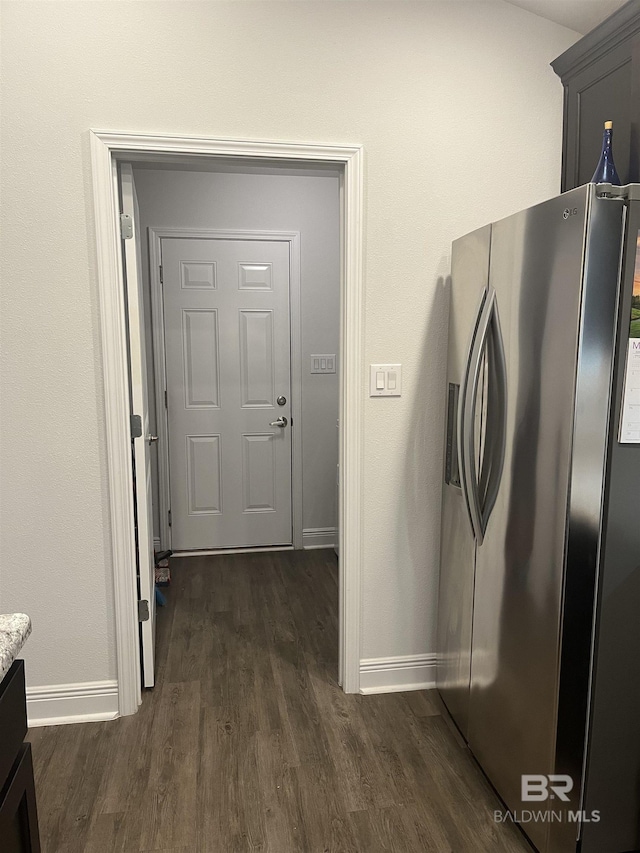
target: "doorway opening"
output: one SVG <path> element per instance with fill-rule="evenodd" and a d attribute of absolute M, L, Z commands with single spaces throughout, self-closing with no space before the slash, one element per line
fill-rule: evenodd
<path fill-rule="evenodd" d="M 339 678 L 345 692 L 359 692 L 359 669 L 361 531 L 360 526 L 361 483 L 362 355 L 362 150 L 360 146 L 324 146 L 145 136 L 91 131 L 104 368 L 105 398 L 114 577 L 119 703 L 120 714 L 135 713 L 141 700 L 136 569 L 140 551 L 136 536 L 129 414 L 130 385 L 128 376 L 127 311 L 123 271 L 120 226 L 118 163 L 162 164 L 164 169 L 191 163 L 190 168 L 202 170 L 203 160 L 230 167 L 232 160 L 261 171 L 304 167 L 334 170 L 339 182 L 339 270 L 340 358 L 333 360 L 339 382 L 339 542 Z M 167 234 L 158 229 L 151 238 L 159 243 L 165 275 L 163 239 L 167 241 L 166 256 L 182 278 L 181 291 L 213 291 L 219 263 L 238 274 L 249 290 L 274 292 L 273 278 L 287 267 L 289 276 L 294 274 L 296 233 L 249 233 Z M 257 304 L 247 309 L 245 324 L 258 350 L 273 331 L 274 308 Z M 271 510 L 263 496 L 271 492 L 264 459 L 275 454 L 255 454 L 257 448 L 247 448 L 247 456 L 253 449 L 261 475 L 253 492 L 260 510 Z M 172 306 L 183 316 L 191 310 L 194 336 L 214 311 L 223 311 L 224 304 Z M 251 415 L 267 407 L 259 388 L 266 374 L 253 371 L 254 387 L 246 387 Z M 191 491 L 209 515 L 215 514 L 216 485 L 208 482 Z M 196 450 L 206 450 L 210 462 L 219 452 L 209 434 L 207 441 L 192 442 L 196 470 L 198 463 Z M 248 427 L 245 434 L 257 437 L 253 444 L 276 444 L 262 428 Z M 184 374 L 189 368 L 189 354 L 175 346 L 175 361 Z M 273 543 L 293 547 L 301 528 L 292 523 L 291 543 Z M 331 353 L 321 353 L 318 368 L 326 371 Z M 282 434 L 279 422 L 287 416 L 274 417 L 275 435 Z M 223 263 L 212 256 L 212 248 L 226 255 Z M 274 258 L 264 261 L 264 248 L 273 248 Z M 293 341 L 282 343 L 282 352 L 296 348 Z M 199 436 L 197 430 L 187 425 L 185 435 Z M 248 351 L 246 356 L 259 366 L 260 358 Z M 260 257 L 252 257 L 250 250 L 260 245 Z M 215 383 L 209 382 L 207 393 L 211 398 Z M 202 381 L 191 386 L 196 391 L 203 390 Z M 215 399 L 206 399 L 207 407 L 215 407 Z M 170 357 L 165 338 L 165 365 Z M 199 409 L 196 392 L 192 408 Z"/>

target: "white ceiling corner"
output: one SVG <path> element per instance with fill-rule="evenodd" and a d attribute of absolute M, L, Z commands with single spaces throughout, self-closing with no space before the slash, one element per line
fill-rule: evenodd
<path fill-rule="evenodd" d="M 587 33 L 622 6 L 627 0 L 505 0 L 511 4 L 519 7 L 539 16 L 555 22 L 581 34 Z"/>

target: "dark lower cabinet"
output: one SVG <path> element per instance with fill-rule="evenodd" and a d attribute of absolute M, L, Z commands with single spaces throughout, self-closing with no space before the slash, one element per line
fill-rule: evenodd
<path fill-rule="evenodd" d="M 561 79 L 564 87 L 563 157 L 562 168 L 562 192 L 590 181 L 600 157 L 604 121 L 613 120 L 613 149 L 616 166 L 623 184 L 640 180 L 640 0 L 631 0 L 550 64 Z"/>
<path fill-rule="evenodd" d="M 16 660 L 0 683 L 0 853 L 40 853 L 40 849 L 31 747 L 30 743 L 24 743 L 27 727 L 24 661 Z"/>
<path fill-rule="evenodd" d="M 30 744 L 24 744 L 21 748 L 15 765 L 2 793 L 0 804 L 0 853 L 40 853 L 40 847 L 32 761 Z"/>

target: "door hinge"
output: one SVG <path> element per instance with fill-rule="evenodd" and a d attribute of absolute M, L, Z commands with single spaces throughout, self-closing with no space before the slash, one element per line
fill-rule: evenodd
<path fill-rule="evenodd" d="M 148 621 L 150 617 L 149 604 L 148 600 L 138 600 L 138 621 L 143 622 Z"/>
<path fill-rule="evenodd" d="M 163 284 L 163 269 L 162 265 L 159 265 L 159 273 L 160 283 Z"/>
<path fill-rule="evenodd" d="M 131 435 L 132 439 L 134 439 L 142 436 L 142 420 L 141 416 L 137 415 L 130 415 L 130 421 Z"/>
<path fill-rule="evenodd" d="M 168 510 L 168 524 L 171 528 L 172 524 L 172 514 L 171 510 Z"/>
<path fill-rule="evenodd" d="M 120 214 L 120 230 L 122 239 L 131 239 L 133 236 L 133 220 L 131 215 L 122 213 L 124 214 Z"/>
<path fill-rule="evenodd" d="M 164 398 L 165 408 L 168 409 L 168 400 L 167 389 L 165 389 L 164 392 Z"/>

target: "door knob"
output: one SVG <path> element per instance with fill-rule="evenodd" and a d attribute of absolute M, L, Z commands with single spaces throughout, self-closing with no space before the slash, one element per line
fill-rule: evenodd
<path fill-rule="evenodd" d="M 286 427 L 288 423 L 288 419 L 285 417 L 280 416 L 276 421 L 270 422 L 270 426 L 276 426 L 282 428 Z"/>
<path fill-rule="evenodd" d="M 149 435 L 147 438 L 147 440 L 150 446 L 153 442 L 157 442 L 158 440 L 158 436 L 154 435 Z"/>

